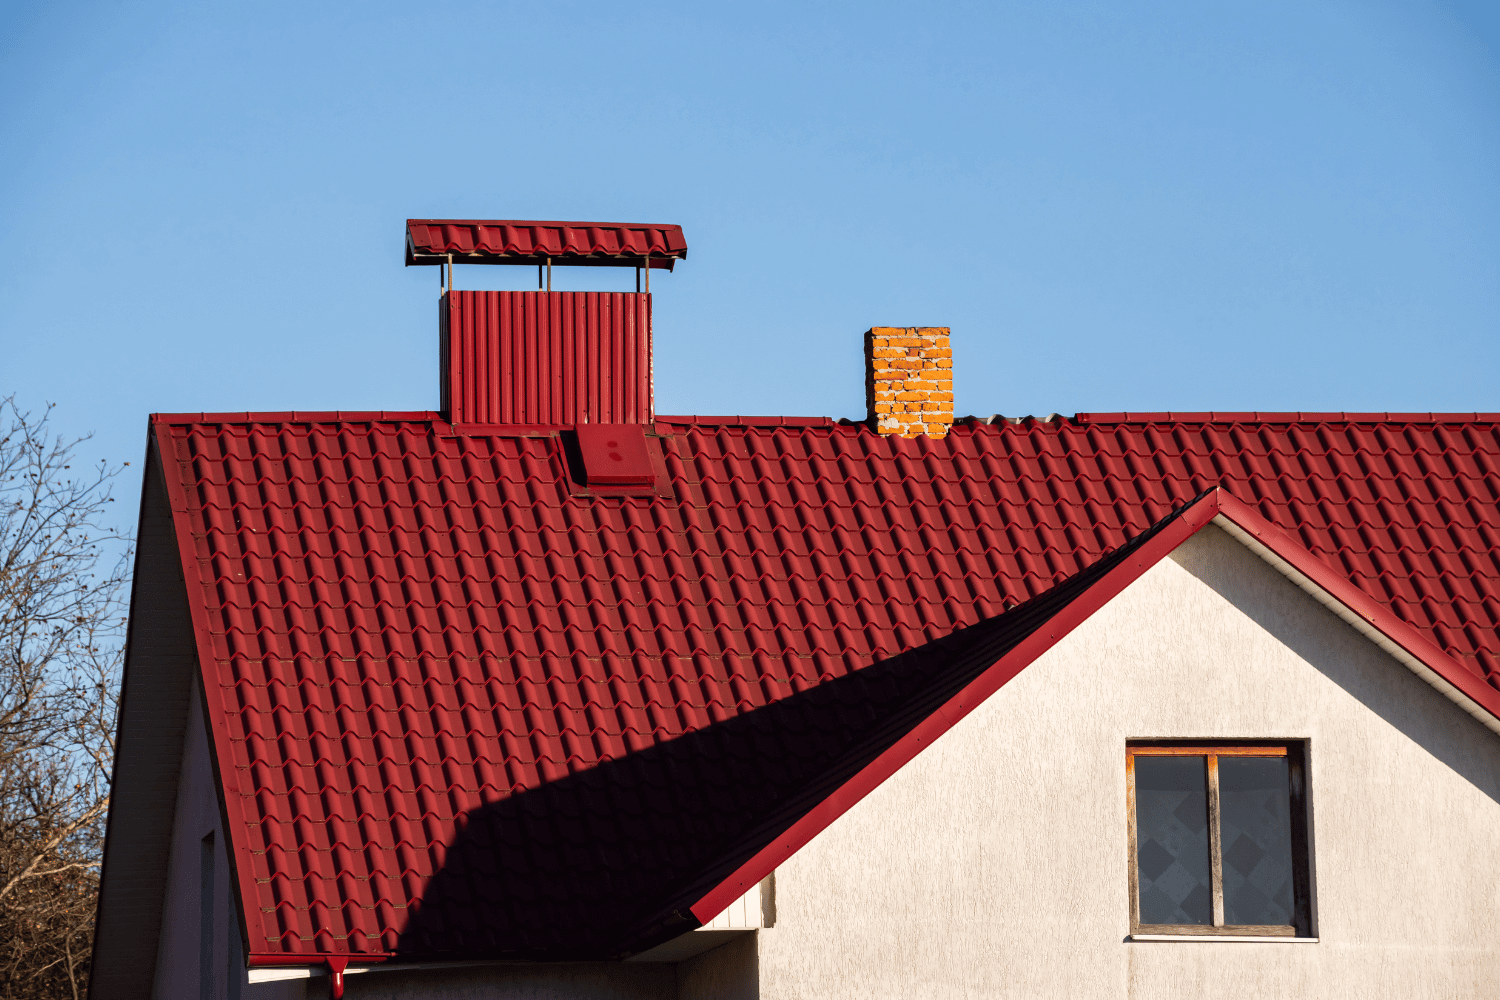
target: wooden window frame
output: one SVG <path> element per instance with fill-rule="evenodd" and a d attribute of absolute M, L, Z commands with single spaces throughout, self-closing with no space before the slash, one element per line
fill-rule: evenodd
<path fill-rule="evenodd" d="M 1308 832 L 1306 745 L 1303 741 L 1207 741 L 1160 741 L 1130 740 L 1126 749 L 1128 853 L 1131 935 L 1202 937 L 1207 936 L 1226 936 L 1312 938 L 1310 846 Z M 1140 923 L 1135 764 L 1136 756 L 1200 756 L 1206 758 L 1212 906 L 1213 925 L 1145 924 Z M 1226 925 L 1224 921 L 1223 869 L 1218 757 L 1284 757 L 1288 760 L 1294 905 L 1292 925 Z"/>

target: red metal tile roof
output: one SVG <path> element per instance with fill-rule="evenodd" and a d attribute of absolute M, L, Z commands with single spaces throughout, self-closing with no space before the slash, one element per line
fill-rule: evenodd
<path fill-rule="evenodd" d="M 672 498 L 591 499 L 577 495 L 557 428 L 458 434 L 435 417 L 343 413 L 159 417 L 154 428 L 179 535 L 254 961 L 314 960 L 317 955 L 482 954 L 556 958 L 617 956 L 686 928 L 682 915 L 907 733 L 1026 632 L 1204 489 L 1221 485 L 1495 689 L 1500 683 L 1500 429 L 1494 418 L 1423 416 L 1419 419 L 1190 419 L 1157 415 L 957 426 L 945 440 L 905 440 L 826 421 L 659 418 L 648 445 L 660 451 Z"/>
<path fill-rule="evenodd" d="M 571 265 L 640 266 L 649 254 L 651 267 L 671 270 L 676 260 L 687 258 L 687 248 L 681 226 L 671 225 L 507 220 L 465 220 L 407 219 L 406 265 L 442 264 L 451 253 L 456 263 L 529 264 L 548 262 Z"/>

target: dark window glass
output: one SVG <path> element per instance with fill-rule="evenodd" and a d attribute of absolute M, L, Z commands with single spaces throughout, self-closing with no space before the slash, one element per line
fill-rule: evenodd
<path fill-rule="evenodd" d="M 1211 925 L 1213 908 L 1210 871 L 1206 766 L 1203 756 L 1137 756 L 1134 761 L 1136 796 L 1140 923 L 1149 924 Z"/>
<path fill-rule="evenodd" d="M 1218 760 L 1221 825 L 1222 868 L 1225 924 L 1232 925 L 1289 925 L 1293 923 L 1293 861 L 1291 835 L 1288 762 L 1285 757 L 1258 758 L 1221 756 Z"/>

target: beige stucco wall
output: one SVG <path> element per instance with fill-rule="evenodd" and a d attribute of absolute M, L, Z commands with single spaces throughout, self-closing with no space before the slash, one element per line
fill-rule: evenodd
<path fill-rule="evenodd" d="M 759 994 L 765 998 L 979 997 L 1393 997 L 1492 997 L 1500 994 L 1500 740 L 1217 528 L 1203 530 L 1021 674 L 777 870 L 777 926 L 759 932 Z M 1124 747 L 1128 738 L 1302 738 L 1309 739 L 1317 944 L 1129 942 Z"/>

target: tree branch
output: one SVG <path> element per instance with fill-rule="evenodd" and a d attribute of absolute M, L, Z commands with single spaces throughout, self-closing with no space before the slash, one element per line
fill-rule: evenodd
<path fill-rule="evenodd" d="M 10 879 L 0 891 L 0 900 L 4 899 L 22 880 L 32 877 L 39 877 L 42 873 L 35 871 L 51 851 L 97 816 L 101 815 L 107 807 L 109 799 L 105 798 L 97 803 L 78 818 L 66 825 L 48 841 L 35 856 L 27 868 Z"/>

